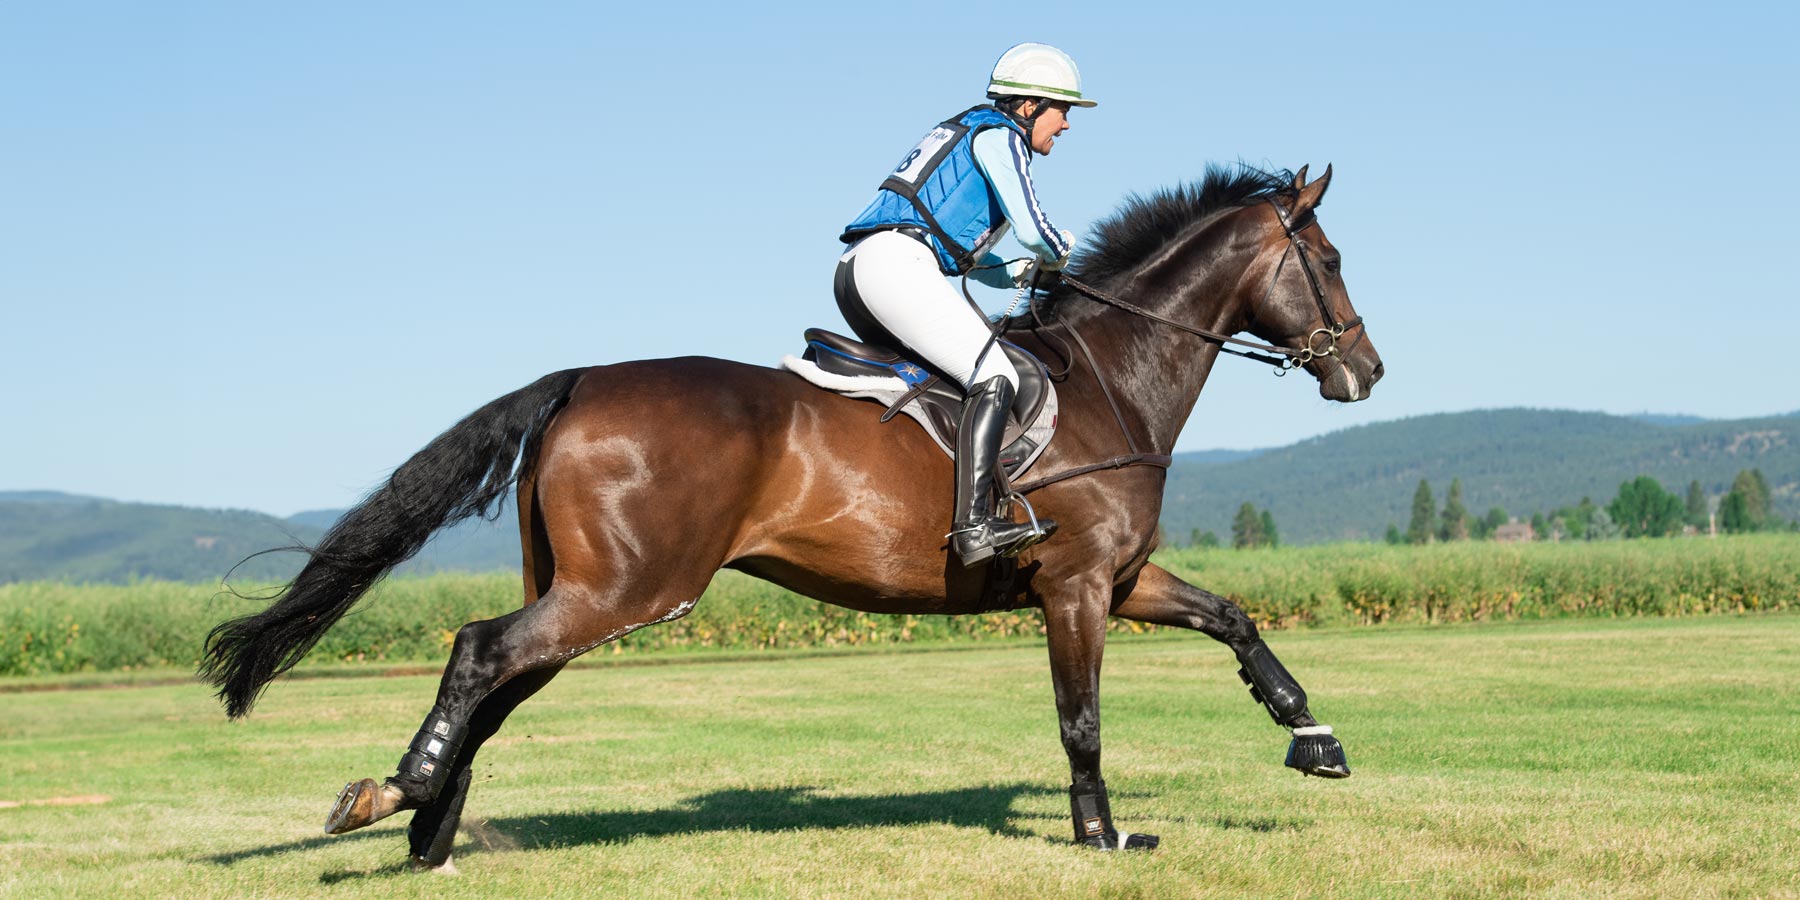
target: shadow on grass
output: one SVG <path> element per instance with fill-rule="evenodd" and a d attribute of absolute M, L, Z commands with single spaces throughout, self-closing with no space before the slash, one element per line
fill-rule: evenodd
<path fill-rule="evenodd" d="M 836 797 L 819 795 L 810 786 L 724 790 L 694 797 L 669 808 L 654 810 L 575 812 L 464 821 L 456 853 L 459 858 L 466 854 L 597 844 L 624 844 L 637 839 L 720 831 L 782 832 L 795 830 L 940 824 L 979 829 L 1010 837 L 1035 838 L 1040 834 L 1015 827 L 1013 821 L 1034 816 L 1013 812 L 1014 801 L 1023 796 L 1062 795 L 1039 786 L 1020 783 L 911 794 Z M 397 841 L 397 856 L 405 853 L 405 829 L 379 827 L 342 836 L 322 836 L 202 857 L 199 861 L 228 866 L 247 859 L 311 850 L 333 842 L 378 839 Z M 364 878 L 385 878 L 407 873 L 404 864 L 372 870 L 322 874 L 324 884 Z M 409 818 L 403 813 L 389 821 L 397 825 Z"/>
<path fill-rule="evenodd" d="M 1062 816 L 1016 811 L 1013 806 L 1022 797 L 1062 797 L 1064 792 L 1017 782 L 924 793 L 821 797 L 814 788 L 802 786 L 723 790 L 693 797 L 668 808 L 648 810 L 575 812 L 464 820 L 455 855 L 459 859 L 472 854 L 600 844 L 622 845 L 640 839 L 723 831 L 780 832 L 804 830 L 941 824 L 982 830 L 995 835 L 1063 843 Z M 338 837 L 319 837 L 205 857 L 203 861 L 227 866 L 245 859 L 312 849 L 334 841 L 377 838 L 396 841 L 396 856 L 405 854 L 405 830 L 389 826 Z M 1200 820 L 1220 829 L 1243 829 L 1263 833 L 1301 829 L 1305 823 L 1264 818 L 1244 819 L 1223 817 Z M 410 868 L 398 859 L 393 866 L 321 874 L 321 883 L 399 876 Z M 1057 826 L 1027 830 L 1014 823 L 1055 819 Z M 397 825 L 407 817 L 403 814 L 392 820 Z"/>
<path fill-rule="evenodd" d="M 720 831 L 784 832 L 800 830 L 940 824 L 977 829 L 1008 837 L 1036 837 L 1038 833 L 1017 828 L 1013 820 L 1028 817 L 1012 809 L 1020 796 L 1061 794 L 1036 785 L 1020 783 L 911 794 L 844 796 L 819 796 L 810 786 L 725 790 L 694 797 L 674 807 L 656 810 L 581 812 L 493 819 L 467 826 L 464 852 L 521 849 L 592 844 L 623 844 L 637 839 Z"/>

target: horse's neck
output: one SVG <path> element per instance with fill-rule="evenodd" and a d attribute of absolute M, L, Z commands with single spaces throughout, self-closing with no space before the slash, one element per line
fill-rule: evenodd
<path fill-rule="evenodd" d="M 1169 454 L 1222 349 L 1218 343 L 1145 318 L 1109 307 L 1079 326 L 1094 346 L 1095 359 L 1121 408 L 1141 452 Z M 1229 239 L 1229 228 L 1221 222 L 1175 244 L 1115 281 L 1123 298 L 1177 322 L 1220 333 L 1233 333 L 1243 325 L 1243 301 L 1239 288 L 1245 269 L 1255 255 L 1249 248 L 1219 257 L 1219 250 L 1200 246 Z M 1213 259 L 1215 264 L 1204 268 L 1190 261 Z"/>

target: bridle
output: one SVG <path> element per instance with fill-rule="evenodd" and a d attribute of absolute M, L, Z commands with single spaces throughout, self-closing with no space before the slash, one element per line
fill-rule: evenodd
<path fill-rule="evenodd" d="M 1279 377 L 1323 357 L 1336 357 L 1341 365 L 1349 365 L 1343 356 L 1366 336 L 1366 328 L 1349 347 L 1339 348 L 1339 340 L 1351 329 L 1364 325 L 1362 315 L 1340 322 L 1331 311 L 1319 279 L 1306 252 L 1307 244 L 1299 234 L 1317 222 L 1310 209 L 1297 223 L 1283 207 L 1272 198 L 1268 200 L 1288 241 L 1263 296 L 1264 305 L 1270 299 L 1290 254 L 1298 260 L 1325 325 L 1310 331 L 1302 347 L 1290 347 L 1260 343 L 1181 323 L 1141 307 L 1064 274 L 1060 280 L 1083 295 L 1141 317 L 1221 344 L 1221 351 L 1271 365 Z M 1172 456 L 1142 452 L 1125 421 L 1124 414 L 1084 338 L 1065 320 L 1053 324 L 1067 331 L 1086 360 L 1127 444 L 1128 453 L 1015 485 L 1007 485 L 1002 489 L 1023 503 L 1023 495 L 1051 484 L 1092 472 L 1136 466 L 1170 467 Z M 1030 310 L 1038 330 L 1051 325 L 1038 318 L 1038 307 L 1034 302 Z M 996 336 L 1005 326 L 1004 322 L 997 324 Z M 1252 349 L 1238 350 L 1226 345 L 1236 345 Z"/>
<path fill-rule="evenodd" d="M 1181 323 L 1133 304 L 1065 274 L 1060 280 L 1081 294 L 1141 317 L 1226 345 L 1249 347 L 1251 352 L 1221 345 L 1221 351 L 1274 366 L 1279 377 L 1323 357 L 1335 357 L 1344 364 L 1343 353 L 1354 348 L 1355 342 L 1341 351 L 1338 342 L 1349 330 L 1363 325 L 1363 317 L 1359 315 L 1340 323 L 1332 312 L 1321 283 L 1306 252 L 1308 246 L 1300 233 L 1317 222 L 1310 210 L 1296 223 L 1288 211 L 1272 198 L 1267 201 L 1274 211 L 1288 241 L 1263 296 L 1264 304 L 1270 298 L 1290 255 L 1298 259 L 1324 325 L 1310 332 L 1301 348 L 1260 343 Z"/>

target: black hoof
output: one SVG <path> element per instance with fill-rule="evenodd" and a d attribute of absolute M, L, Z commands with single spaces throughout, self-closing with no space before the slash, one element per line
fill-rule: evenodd
<path fill-rule="evenodd" d="M 1128 833 L 1111 833 L 1098 835 L 1077 841 L 1080 845 L 1103 851 L 1128 850 L 1154 850 L 1159 844 L 1159 837 L 1155 835 Z"/>
<path fill-rule="evenodd" d="M 1351 774 L 1342 745 L 1336 738 L 1329 734 L 1295 734 L 1286 757 L 1285 765 L 1307 775 L 1328 778 L 1348 778 Z"/>

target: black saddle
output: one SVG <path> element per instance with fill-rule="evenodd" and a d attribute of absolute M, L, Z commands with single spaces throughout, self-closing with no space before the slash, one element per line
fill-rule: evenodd
<path fill-rule="evenodd" d="M 931 425 L 954 446 L 966 394 L 953 379 L 943 377 L 892 348 L 869 344 L 824 329 L 813 328 L 803 331 L 807 346 L 801 357 L 829 373 L 853 377 L 900 377 L 912 388 L 889 407 L 882 420 L 890 419 L 915 399 L 931 421 Z M 1003 339 L 995 345 L 1007 355 L 1021 379 L 1009 417 L 1006 448 L 1000 454 L 1001 464 L 1011 471 L 1036 448 L 1014 437 L 1037 419 L 1051 393 L 1047 369 L 1034 355 Z"/>

